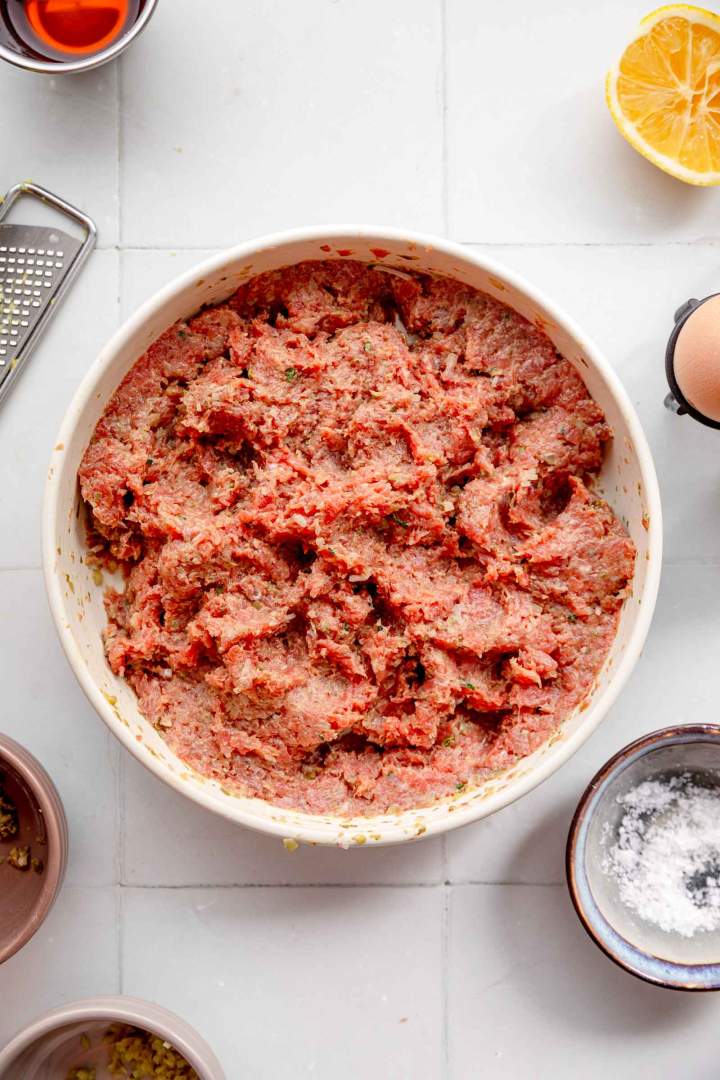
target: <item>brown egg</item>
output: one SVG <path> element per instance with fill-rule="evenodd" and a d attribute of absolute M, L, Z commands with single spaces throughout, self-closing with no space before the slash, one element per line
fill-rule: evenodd
<path fill-rule="evenodd" d="M 709 419 L 720 422 L 720 294 L 701 304 L 687 319 L 678 336 L 675 346 L 673 364 L 676 381 L 685 399 L 696 409 Z"/>

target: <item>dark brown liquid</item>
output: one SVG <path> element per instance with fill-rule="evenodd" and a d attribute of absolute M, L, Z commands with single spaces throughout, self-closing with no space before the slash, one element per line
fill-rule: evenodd
<path fill-rule="evenodd" d="M 0 0 L 0 34 L 4 44 L 8 33 L 13 37 L 15 50 L 51 60 L 80 60 L 108 48 L 122 36 L 135 22 L 142 6 L 142 0 Z"/>

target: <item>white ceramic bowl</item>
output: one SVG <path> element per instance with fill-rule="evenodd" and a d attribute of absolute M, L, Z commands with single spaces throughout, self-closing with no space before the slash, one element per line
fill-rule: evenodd
<path fill-rule="evenodd" d="M 491 260 L 444 240 L 397 230 L 352 226 L 303 229 L 254 240 L 216 255 L 161 289 L 118 330 L 84 378 L 67 412 L 49 470 L 43 514 L 43 563 L 51 608 L 68 659 L 92 705 L 125 747 L 160 779 L 203 806 L 238 823 L 285 838 L 334 845 L 394 843 L 441 832 L 487 816 L 528 792 L 562 765 L 590 735 L 615 700 L 640 654 L 654 609 L 661 564 L 662 526 L 658 485 L 650 452 L 634 408 L 608 362 L 569 319 L 536 289 Z M 624 607 L 616 640 L 590 697 L 544 746 L 500 775 L 453 798 L 422 809 L 353 820 L 283 810 L 261 800 L 237 797 L 186 767 L 139 712 L 133 691 L 108 669 L 100 635 L 105 622 L 102 594 L 83 560 L 85 543 L 76 472 L 93 430 L 115 388 L 138 357 L 173 322 L 230 295 L 244 281 L 256 274 L 307 259 L 320 259 L 340 256 L 451 276 L 491 294 L 544 328 L 560 351 L 577 367 L 593 397 L 604 410 L 616 437 L 607 452 L 599 486 L 617 514 L 625 522 L 638 549 L 632 595 Z"/>

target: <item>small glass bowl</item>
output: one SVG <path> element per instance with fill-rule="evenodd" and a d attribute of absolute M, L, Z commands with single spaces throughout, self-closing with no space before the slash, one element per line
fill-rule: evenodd
<path fill-rule="evenodd" d="M 13 39 L 11 44 L 0 39 L 0 58 L 20 68 L 42 74 L 58 75 L 82 72 L 96 68 L 116 58 L 135 40 L 148 24 L 157 7 L 158 0 L 144 0 L 136 19 L 126 32 L 106 48 L 99 51 L 75 60 L 50 60 L 42 59 Z"/>

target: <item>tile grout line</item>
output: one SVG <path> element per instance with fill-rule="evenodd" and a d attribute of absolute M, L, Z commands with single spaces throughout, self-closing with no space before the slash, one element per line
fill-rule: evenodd
<path fill-rule="evenodd" d="M 117 828 L 118 835 L 117 840 L 116 863 L 117 883 L 119 887 L 123 887 L 123 882 L 126 875 L 126 802 L 125 798 L 126 784 L 126 762 L 124 748 L 118 744 L 118 750 L 120 751 L 117 786 L 117 805 L 118 809 Z"/>
<path fill-rule="evenodd" d="M 713 248 L 720 247 L 720 238 L 714 239 L 709 238 L 689 240 L 644 241 L 640 240 L 620 241 L 531 241 L 497 240 L 457 238 L 448 236 L 453 242 L 465 247 L 503 248 L 523 250 L 560 249 L 603 249 L 618 250 L 638 248 L 661 251 L 670 248 Z M 126 244 L 119 242 L 115 244 L 97 244 L 95 250 L 100 252 L 109 250 L 162 252 L 201 251 L 217 252 L 224 250 L 227 245 L 216 242 L 209 241 L 202 244 L 187 244 L 180 242 L 173 244 L 156 243 L 152 244 Z"/>
<path fill-rule="evenodd" d="M 442 196 L 442 218 L 445 235 L 449 237 L 449 171 L 448 164 L 449 160 L 448 143 L 448 59 L 447 36 L 447 0 L 440 0 L 441 40 L 441 60 L 440 83 L 441 115 Z"/>
<path fill-rule="evenodd" d="M 452 893 L 452 886 L 445 882 L 442 888 L 441 935 L 441 1040 L 442 1051 L 441 1066 L 442 1074 L 445 1080 L 449 1080 L 450 1074 L 449 1025 L 449 976 L 450 968 L 449 957 L 450 901 Z"/>
<path fill-rule="evenodd" d="M 635 240 L 622 241 L 600 240 L 577 241 L 525 240 L 490 240 L 484 239 L 450 238 L 462 246 L 476 246 L 492 248 L 535 249 L 549 248 L 558 249 L 566 248 L 575 249 L 621 249 L 643 248 L 659 250 L 670 248 L 716 247 L 720 245 L 720 238 L 702 238 L 687 240 L 663 240 L 657 241 Z"/>
<path fill-rule="evenodd" d="M 449 951 L 449 902 L 451 885 L 449 881 L 448 864 L 448 833 L 444 831 L 441 837 L 441 872 L 442 880 L 441 903 L 441 924 L 440 928 L 441 938 L 441 1073 L 444 1080 L 448 1080 L 450 1074 L 449 1051 Z"/>
<path fill-rule="evenodd" d="M 541 888 L 545 889 L 566 888 L 566 880 L 548 881 L 518 881 L 508 880 L 486 881 L 474 879 L 464 879 L 445 882 L 452 888 L 462 888 L 466 887 L 481 888 L 495 888 L 500 887 L 523 888 Z"/>
<path fill-rule="evenodd" d="M 448 1080 L 450 1072 L 449 1031 L 449 1015 L 448 1008 L 450 965 L 448 950 L 449 933 L 448 928 L 450 913 L 449 903 L 450 897 L 450 887 L 448 869 L 448 833 L 443 833 L 440 838 L 440 868 L 443 879 L 443 890 L 441 890 L 440 927 L 440 1070 L 444 1080 Z"/>
<path fill-rule="evenodd" d="M 447 880 L 435 881 L 397 882 L 385 881 L 361 881 L 343 882 L 330 880 L 317 882 L 291 882 L 267 881 L 227 883 L 187 882 L 178 884 L 119 881 L 117 886 L 120 891 L 208 891 L 212 890 L 231 891 L 262 889 L 355 889 L 359 888 L 404 890 L 421 889 L 429 890 L 436 889 L 441 891 L 444 895 L 456 888 L 488 888 L 507 887 L 523 889 L 535 888 L 550 889 L 564 888 L 566 884 L 564 880 L 552 881 L 513 881 L 509 880 L 485 881 L 468 879 L 462 880 Z"/>
<path fill-rule="evenodd" d="M 380 881 L 368 882 L 360 881 L 346 882 L 332 881 L 310 882 L 276 882 L 214 883 L 153 884 L 147 883 L 134 883 L 120 880 L 118 887 L 121 892 L 130 890 L 145 891 L 208 891 L 212 890 L 233 891 L 264 889 L 283 889 L 287 890 L 300 889 L 356 889 L 360 888 L 406 890 L 419 889 L 434 890 L 444 890 L 449 883 L 434 881 L 400 882 L 384 882 Z"/>
<path fill-rule="evenodd" d="M 118 992 L 121 996 L 124 992 L 124 972 L 123 963 L 125 936 L 124 933 L 124 898 L 122 888 L 118 885 L 116 889 L 117 905 L 116 903 L 117 917 L 117 952 L 118 974 Z"/>

